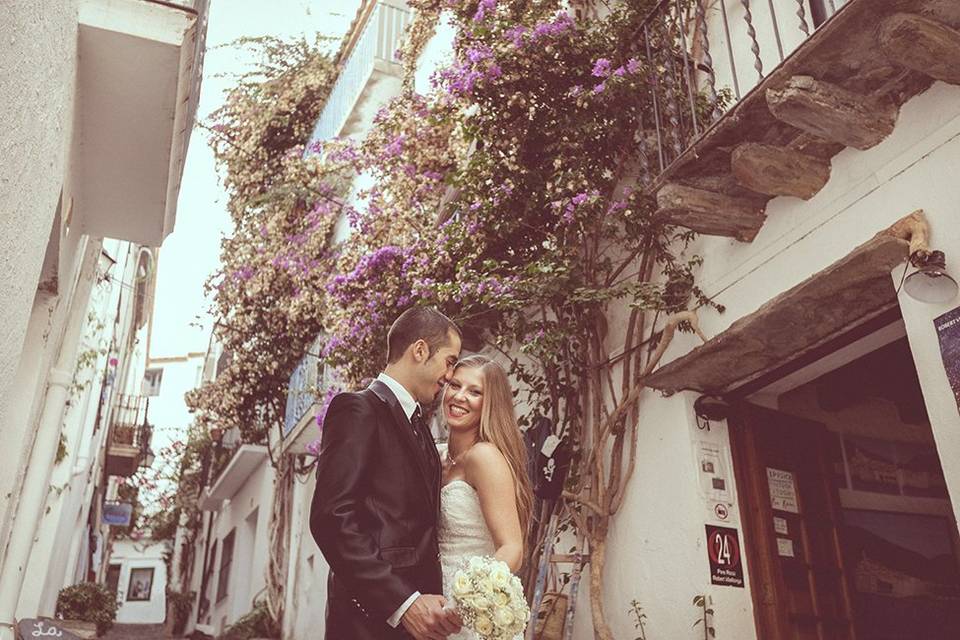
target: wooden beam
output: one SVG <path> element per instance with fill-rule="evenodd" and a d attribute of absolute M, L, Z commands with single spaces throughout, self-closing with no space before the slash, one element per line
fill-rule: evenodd
<path fill-rule="evenodd" d="M 765 199 L 750 200 L 695 188 L 676 183 L 668 183 L 657 191 L 658 215 L 670 223 L 685 227 L 704 234 L 732 237 L 745 242 L 752 241 L 762 226 L 765 219 Z"/>
<path fill-rule="evenodd" d="M 731 167 L 733 175 L 741 185 L 752 191 L 773 196 L 792 196 L 804 199 L 809 199 L 824 187 L 830 176 L 830 161 L 803 154 L 790 148 L 754 143 L 746 143 L 737 147 L 731 155 Z"/>
<path fill-rule="evenodd" d="M 915 14 L 899 13 L 886 19 L 880 26 L 877 33 L 877 41 L 885 56 L 892 62 L 950 84 L 960 84 L 960 32 L 941 23 Z"/>
<path fill-rule="evenodd" d="M 771 88 L 766 91 L 767 104 L 771 113 L 779 120 L 816 136 L 862 150 L 868 149 L 880 143 L 893 131 L 898 113 L 898 107 L 891 102 L 857 94 L 836 85 L 816 80 L 809 76 L 793 76 L 780 88 Z"/>

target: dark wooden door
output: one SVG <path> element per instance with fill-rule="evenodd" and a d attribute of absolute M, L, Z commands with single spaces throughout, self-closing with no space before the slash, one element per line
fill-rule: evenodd
<path fill-rule="evenodd" d="M 841 550 L 839 504 L 827 456 L 829 444 L 827 429 L 821 424 L 745 403 L 730 426 L 737 480 L 740 491 L 745 544 L 751 575 L 759 638 L 766 640 L 851 640 L 856 637 L 852 620 L 849 587 Z"/>

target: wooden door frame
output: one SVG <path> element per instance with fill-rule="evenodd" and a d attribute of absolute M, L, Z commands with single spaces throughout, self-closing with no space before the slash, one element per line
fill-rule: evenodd
<path fill-rule="evenodd" d="M 774 565 L 777 557 L 776 542 L 768 526 L 764 526 L 765 518 L 759 505 L 763 504 L 762 500 L 769 500 L 765 484 L 755 481 L 750 472 L 757 468 L 757 457 L 753 435 L 745 419 L 744 402 L 737 402 L 734 406 L 735 410 L 727 421 L 734 475 L 739 494 L 738 505 L 743 537 L 743 553 L 749 566 L 750 592 L 754 608 L 754 615 L 757 637 L 766 640 L 788 640 L 788 633 L 778 609 L 778 602 L 782 602 L 783 590 L 778 580 L 772 578 L 779 575 Z"/>

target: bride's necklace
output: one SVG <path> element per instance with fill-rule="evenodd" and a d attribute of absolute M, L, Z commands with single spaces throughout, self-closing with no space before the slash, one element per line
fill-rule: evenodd
<path fill-rule="evenodd" d="M 448 446 L 446 453 L 446 462 L 449 467 L 453 467 L 457 465 L 460 461 L 466 454 L 469 451 L 470 447 L 456 456 L 455 457 L 451 456 L 450 451 Z"/>

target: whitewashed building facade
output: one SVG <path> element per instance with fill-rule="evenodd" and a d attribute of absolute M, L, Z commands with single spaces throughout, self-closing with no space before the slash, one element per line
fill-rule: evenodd
<path fill-rule="evenodd" d="M 0 484 L 0 638 L 12 638 L 14 619 L 52 614 L 58 590 L 64 586 L 89 579 L 102 579 L 102 560 L 109 550 L 101 518 L 104 502 L 117 498 L 111 475 L 130 475 L 148 451 L 143 423 L 126 422 L 133 408 L 128 398 L 139 396 L 149 330 L 156 249 L 173 228 L 182 168 L 195 112 L 206 27 L 206 1 L 159 3 L 136 0 L 69 0 L 50 4 L 18 1 L 5 5 L 2 35 L 0 105 L 10 117 L 0 143 L 0 265 L 0 325 L 0 438 L 6 448 Z"/>

